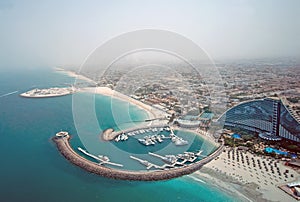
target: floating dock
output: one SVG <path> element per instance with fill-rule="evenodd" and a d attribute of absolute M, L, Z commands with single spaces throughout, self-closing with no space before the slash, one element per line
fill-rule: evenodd
<path fill-rule="evenodd" d="M 110 162 L 110 159 L 108 157 L 99 155 L 98 157 L 94 155 L 89 153 L 85 150 L 79 147 L 78 146 L 78 150 L 85 154 L 86 155 L 100 162 L 99 165 L 107 164 L 120 167 L 123 167 L 123 165 L 121 164 Z"/>
<path fill-rule="evenodd" d="M 135 160 L 139 162 L 143 165 L 146 166 L 147 170 L 151 169 L 152 167 L 156 168 L 160 168 L 160 166 L 154 164 L 142 159 L 136 158 L 138 157 L 130 156 L 130 158 Z"/>

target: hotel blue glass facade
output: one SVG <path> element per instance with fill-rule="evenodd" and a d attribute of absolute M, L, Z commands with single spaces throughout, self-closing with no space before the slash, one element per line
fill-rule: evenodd
<path fill-rule="evenodd" d="M 280 136 L 280 137 L 298 142 L 300 142 L 300 126 L 299 122 L 295 119 L 289 111 L 287 107 L 283 104 L 281 100 L 268 98 L 263 99 L 255 100 L 242 103 L 230 109 L 219 118 L 224 121 L 226 126 L 230 126 L 237 127 L 257 132 L 267 132 L 275 136 Z"/>

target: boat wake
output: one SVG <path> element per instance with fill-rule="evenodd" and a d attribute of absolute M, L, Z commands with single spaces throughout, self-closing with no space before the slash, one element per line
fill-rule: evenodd
<path fill-rule="evenodd" d="M 15 91 L 1 95 L 0 94 L 0 98 L 4 97 L 17 93 L 19 91 Z"/>

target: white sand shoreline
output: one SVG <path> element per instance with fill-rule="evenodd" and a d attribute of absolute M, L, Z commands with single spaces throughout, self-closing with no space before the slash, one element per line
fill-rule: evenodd
<path fill-rule="evenodd" d="M 83 92 L 97 94 L 107 96 L 121 100 L 127 102 L 136 106 L 144 110 L 148 113 L 148 118 L 150 119 L 154 119 L 162 116 L 161 115 L 160 113 L 159 113 L 150 106 L 143 103 L 130 97 L 118 92 L 111 89 L 107 87 L 85 87 L 87 88 L 82 88 L 78 91 L 81 92 Z"/>
<path fill-rule="evenodd" d="M 195 173 L 202 179 L 206 179 L 215 180 L 214 184 L 220 185 L 231 192 L 235 190 L 236 193 L 240 192 L 241 194 L 254 201 L 297 201 L 277 187 L 278 185 L 285 184 L 292 181 L 294 181 L 300 176 L 293 170 L 285 166 L 280 162 L 278 163 L 273 159 L 255 155 L 248 152 L 242 151 L 244 157 L 248 157 L 250 164 L 248 165 L 245 159 L 243 164 L 241 161 L 241 151 L 237 152 L 235 149 L 233 156 L 231 152 L 228 158 L 228 151 L 220 153 L 219 157 L 205 165 L 200 171 Z M 289 177 L 287 178 L 282 175 L 278 176 L 277 169 L 273 174 L 270 169 L 275 163 L 282 174 L 285 170 L 289 170 Z M 258 168 L 258 161 L 261 161 L 262 169 Z M 255 168 L 252 164 L 252 158 L 256 165 Z M 268 171 L 265 170 L 265 167 L 263 162 L 265 162 Z M 237 161 L 237 156 L 239 156 L 239 161 Z M 292 173 L 295 177 L 290 177 Z"/>
<path fill-rule="evenodd" d="M 202 179 L 204 182 L 225 192 L 229 195 L 234 197 L 238 197 L 239 201 L 258 201 L 263 202 L 268 200 L 262 198 L 262 193 L 259 192 L 255 190 L 256 184 L 252 183 L 247 185 L 246 186 L 239 182 L 225 175 L 222 176 L 218 173 L 211 169 L 204 167 L 198 171 L 193 174 L 196 178 Z"/>
<path fill-rule="evenodd" d="M 148 115 L 148 119 L 153 119 L 160 118 L 166 116 L 166 113 L 163 112 L 148 105 L 141 102 L 121 93 L 111 89 L 107 87 L 87 87 L 85 88 L 81 88 L 76 92 L 84 92 L 98 94 L 106 96 L 109 96 L 120 100 L 125 101 L 138 107 L 146 111 Z M 93 84 L 97 83 L 95 81 L 89 78 L 82 75 L 80 75 L 72 71 L 65 70 L 57 67 L 53 69 L 58 72 L 61 72 L 71 77 L 93 83 Z"/>
<path fill-rule="evenodd" d="M 54 71 L 62 73 L 68 75 L 70 77 L 72 77 L 79 80 L 83 80 L 94 84 L 96 83 L 95 81 L 87 77 L 76 73 L 76 72 L 68 70 L 63 69 L 63 68 L 56 67 L 55 66 Z"/>

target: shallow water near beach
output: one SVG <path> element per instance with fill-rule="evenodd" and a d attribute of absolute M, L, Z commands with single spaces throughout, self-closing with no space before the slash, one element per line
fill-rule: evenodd
<path fill-rule="evenodd" d="M 58 86 L 64 86 L 68 83 L 73 83 L 74 79 L 63 74 L 57 73 L 50 69 L 35 69 L 12 71 L 8 69 L 0 69 L 0 96 L 12 92 L 19 91 L 0 98 L 0 155 L 2 160 L 0 170 L 0 201 L 118 201 L 217 201 L 238 201 L 240 200 L 200 180 L 196 180 L 187 176 L 172 180 L 157 182 L 132 182 L 112 180 L 96 176 L 72 165 L 60 155 L 55 146 L 50 139 L 57 132 L 61 130 L 69 131 L 73 136 L 71 143 L 73 147 L 84 146 L 79 137 L 73 120 L 72 109 L 72 96 L 67 96 L 44 99 L 36 99 L 22 98 L 18 94 L 36 87 L 40 88 Z M 113 119 L 109 115 L 109 107 L 105 107 L 109 99 L 104 96 L 97 96 L 97 108 L 97 113 L 107 115 L 103 119 L 99 119 L 104 128 L 113 125 Z M 144 119 L 146 113 L 136 107 L 132 106 L 133 119 Z M 125 151 L 126 143 L 118 146 Z"/>

